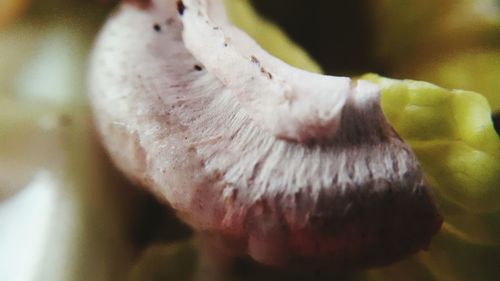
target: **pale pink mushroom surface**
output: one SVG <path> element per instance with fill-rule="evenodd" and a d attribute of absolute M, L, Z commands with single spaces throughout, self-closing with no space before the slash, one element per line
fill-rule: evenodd
<path fill-rule="evenodd" d="M 132 180 L 144 186 L 177 211 L 180 218 L 211 240 L 223 254 L 238 256 L 248 255 L 259 262 L 271 265 L 318 265 L 338 269 L 352 269 L 388 264 L 428 247 L 432 236 L 439 230 L 442 221 L 414 154 L 387 122 L 381 109 L 378 87 L 366 81 L 354 81 L 349 78 L 314 74 L 292 67 L 268 54 L 243 32 L 230 24 L 220 0 L 150 1 L 129 1 L 123 2 L 104 27 L 94 47 L 89 70 L 89 90 L 98 131 L 103 143 L 116 166 Z"/>

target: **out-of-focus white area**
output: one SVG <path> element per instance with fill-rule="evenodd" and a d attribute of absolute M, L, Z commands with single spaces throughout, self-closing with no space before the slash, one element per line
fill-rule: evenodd
<path fill-rule="evenodd" d="M 482 1 L 473 1 L 473 6 L 476 13 L 481 15 L 488 19 L 494 20 L 498 20 L 500 16 L 500 11 L 499 6 L 500 4 L 498 0 L 484 0 Z"/>
<path fill-rule="evenodd" d="M 46 171 L 40 171 L 34 178 L 32 182 L 21 191 L 4 201 L 0 206 L 0 245 L 0 280 L 14 280 L 18 281 L 31 280 L 36 280 L 43 269 L 38 265 L 44 261 L 48 244 L 53 234 L 52 229 L 57 229 L 56 220 L 61 213 L 56 212 L 60 209 L 59 198 L 61 190 L 61 186 L 50 172 Z M 68 214 L 72 211 L 65 208 L 64 213 Z"/>
<path fill-rule="evenodd" d="M 0 67 L 0 198 L 17 190 L 25 185 L 39 168 L 63 167 L 63 151 L 61 151 L 64 123 L 71 123 L 70 116 L 64 112 L 71 112 L 73 107 L 83 104 L 85 91 L 83 81 L 86 51 L 84 47 L 87 42 L 78 33 L 77 27 L 55 22 L 43 25 L 29 21 L 20 23 L 0 32 L 0 52 L 2 59 Z"/>
<path fill-rule="evenodd" d="M 103 19 L 98 16 L 89 19 L 88 13 L 105 15 L 107 11 L 95 1 L 90 4 L 83 1 L 42 0 L 32 3 L 34 7 L 21 17 L 19 9 L 11 8 L 17 19 L 11 19 L 3 25 L 0 18 L 0 281 L 48 280 L 53 281 L 82 280 L 124 280 L 136 253 L 128 232 L 131 213 L 134 207 L 134 193 L 117 184 L 116 173 L 111 170 L 104 154 L 100 149 L 94 135 L 90 111 L 86 101 L 85 78 L 87 56 L 98 27 Z M 10 8 L 16 2 L 25 5 L 27 1 L 0 0 L 0 8 L 8 1 Z"/>
<path fill-rule="evenodd" d="M 81 100 L 81 91 L 75 91 L 78 87 L 82 87 L 81 78 L 85 68 L 80 57 L 86 52 L 82 48 L 82 41 L 75 32 L 61 26 L 49 27 L 45 32 L 44 37 L 38 45 L 36 52 L 31 59 L 24 64 L 19 73 L 15 78 L 15 90 L 21 98 L 30 99 L 41 99 L 53 103 L 70 102 L 76 98 Z"/>

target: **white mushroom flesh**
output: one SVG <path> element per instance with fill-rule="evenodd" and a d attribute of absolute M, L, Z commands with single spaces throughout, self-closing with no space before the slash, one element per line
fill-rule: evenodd
<path fill-rule="evenodd" d="M 415 156 L 386 121 L 380 107 L 378 88 L 368 82 L 308 73 L 291 67 L 268 54 L 240 30 L 230 25 L 219 0 L 159 1 L 130 1 L 125 1 L 104 27 L 95 47 L 90 66 L 89 89 L 99 133 L 115 164 L 131 179 L 142 184 L 174 208 L 182 218 L 197 230 L 214 238 L 225 252 L 232 255 L 248 254 L 257 261 L 272 265 L 295 264 L 326 264 L 334 268 L 355 268 L 389 263 L 427 247 L 431 238 L 439 229 L 441 221 Z"/>

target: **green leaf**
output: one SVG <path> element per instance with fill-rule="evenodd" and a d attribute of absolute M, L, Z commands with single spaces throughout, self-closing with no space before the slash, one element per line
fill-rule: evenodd
<path fill-rule="evenodd" d="M 432 82 L 447 88 L 464 89 L 475 91 L 484 95 L 488 100 L 493 112 L 500 112 L 500 49 L 494 50 L 480 49 L 477 50 L 462 52 L 434 61 L 418 69 L 414 76 L 421 80 Z"/>
<path fill-rule="evenodd" d="M 447 90 L 429 83 L 407 80 L 393 80 L 371 74 L 363 77 L 380 85 L 382 89 L 382 106 L 387 117 L 396 130 L 412 147 L 420 161 L 428 178 L 440 199 L 450 201 L 463 207 L 474 213 L 500 210 L 500 194 L 498 190 L 500 182 L 500 139 L 494 129 L 491 117 L 491 110 L 485 98 L 477 93 L 459 90 Z"/>

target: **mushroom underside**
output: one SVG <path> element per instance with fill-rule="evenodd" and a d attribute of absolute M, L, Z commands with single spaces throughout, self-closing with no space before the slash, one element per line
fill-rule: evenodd
<path fill-rule="evenodd" d="M 181 218 L 213 241 L 221 251 L 229 255 L 248 255 L 260 262 L 273 265 L 322 265 L 343 270 L 387 264 L 428 247 L 432 236 L 439 230 L 442 221 L 416 159 L 410 148 L 402 141 L 387 122 L 381 110 L 378 96 L 360 101 L 353 98 L 347 99 L 341 111 L 338 128 L 330 138 L 315 142 L 302 143 L 279 138 L 256 121 L 243 105 L 235 90 L 213 73 L 214 65 L 204 65 L 186 48 L 178 2 L 171 0 L 158 1 L 125 1 L 111 17 L 99 36 L 91 60 L 89 75 L 89 89 L 97 127 L 103 143 L 117 167 L 134 181 L 142 184 L 175 209 Z M 352 84 L 354 96 L 366 86 L 360 81 Z M 213 6 L 219 1 L 210 1 Z"/>

